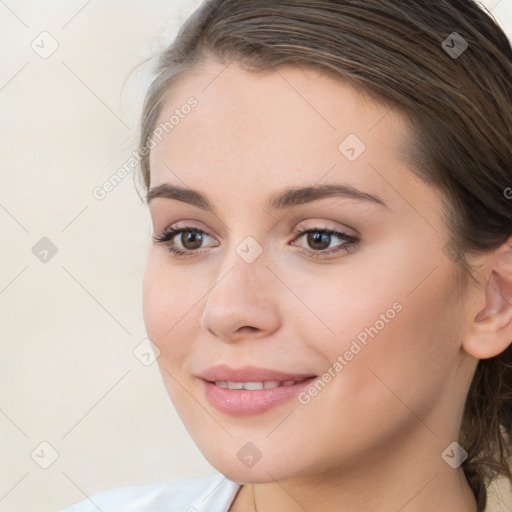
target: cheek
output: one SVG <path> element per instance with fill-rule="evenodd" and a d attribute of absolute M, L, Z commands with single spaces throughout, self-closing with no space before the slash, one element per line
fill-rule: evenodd
<path fill-rule="evenodd" d="M 180 275 L 179 269 L 174 269 L 165 261 L 168 255 L 149 252 L 143 280 L 143 315 L 147 333 L 152 342 L 156 344 L 161 352 L 161 359 L 167 359 L 172 348 L 173 357 L 180 357 L 181 347 L 187 345 L 176 341 L 186 339 L 185 329 L 189 328 L 198 311 L 199 303 L 204 292 L 190 285 L 190 280 Z"/>
<path fill-rule="evenodd" d="M 369 306 L 372 316 L 359 314 L 358 323 L 367 321 L 363 329 L 347 327 L 343 350 L 351 359 L 340 374 L 334 400 L 355 412 L 362 432 L 381 418 L 389 418 L 392 410 L 396 428 L 416 420 L 411 411 L 423 419 L 429 416 L 442 397 L 450 393 L 459 354 L 453 312 L 446 309 L 451 293 L 443 283 L 449 282 L 449 274 L 444 279 L 440 276 L 411 295 L 396 293 L 381 296 L 384 300 L 379 304 L 372 299 Z M 393 311 L 383 309 L 397 297 Z M 382 312 L 384 317 L 378 318 Z"/>
<path fill-rule="evenodd" d="M 166 330 L 170 328 L 173 314 L 173 309 L 169 307 L 167 303 L 169 299 L 165 283 L 154 258 L 150 254 L 148 258 L 144 274 L 143 283 L 143 315 L 147 333 L 150 339 L 161 349 L 161 342 Z"/>
<path fill-rule="evenodd" d="M 324 355 L 326 360 L 332 363 L 340 356 L 350 349 L 356 339 L 363 351 L 354 346 L 354 351 L 361 355 L 372 342 L 386 337 L 393 324 L 400 321 L 400 317 L 404 316 L 402 303 L 404 294 L 400 290 L 400 279 L 392 279 L 393 268 L 391 264 L 366 261 L 356 262 L 355 258 L 345 265 L 333 267 L 327 272 L 325 268 L 315 274 L 310 271 L 296 272 L 296 269 L 288 270 L 287 282 L 293 283 L 293 290 L 298 297 L 304 298 L 306 308 L 299 304 L 304 315 L 296 320 L 302 342 L 312 347 L 318 353 Z M 297 306 L 297 300 L 290 295 L 290 302 Z M 349 359 L 354 354 L 348 354 Z"/>
<path fill-rule="evenodd" d="M 193 345 L 190 334 L 185 331 L 189 328 L 195 311 L 194 306 L 199 299 L 192 294 L 191 287 L 182 283 L 176 270 L 171 270 L 169 264 L 164 261 L 166 256 L 149 252 L 143 280 L 143 313 L 147 336 L 161 350 L 157 361 L 164 384 L 171 400 L 179 411 L 188 410 L 190 398 L 187 394 L 180 393 L 185 381 L 182 373 L 187 356 Z"/>
<path fill-rule="evenodd" d="M 319 315 L 335 334 L 327 340 L 310 335 L 317 352 L 322 352 L 329 362 L 324 371 L 336 375 L 321 393 L 329 403 L 343 404 L 343 410 L 351 410 L 354 414 L 351 420 L 340 413 L 341 421 L 357 422 L 362 430 L 395 409 L 398 415 L 411 415 L 402 401 L 418 413 L 428 414 L 437 401 L 452 385 L 460 353 L 456 327 L 457 315 L 452 305 L 457 301 L 452 292 L 453 271 L 450 267 L 441 265 L 431 274 L 435 264 L 418 258 L 413 254 L 407 262 L 407 256 L 397 261 L 376 261 L 364 271 L 345 273 L 343 279 L 335 278 L 319 286 L 318 281 L 302 292 L 320 311 Z M 313 398 L 319 408 L 324 400 Z M 327 297 L 322 305 L 321 296 Z"/>

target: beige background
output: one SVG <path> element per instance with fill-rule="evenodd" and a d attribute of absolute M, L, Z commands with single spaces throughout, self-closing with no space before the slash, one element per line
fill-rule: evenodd
<path fill-rule="evenodd" d="M 2 232 L 2 264 L 0 268 L 0 294 L 2 350 L 0 361 L 0 512 L 53 512 L 90 494 L 111 487 L 209 475 L 214 472 L 188 436 L 165 393 L 156 365 L 145 366 L 132 353 L 145 337 L 142 313 L 141 281 L 150 229 L 149 217 L 129 175 L 101 201 L 91 193 L 125 163 L 136 146 L 137 124 L 143 93 L 148 84 L 147 65 L 138 66 L 173 37 L 181 21 L 200 3 L 196 0 L 46 0 L 0 0 L 0 35 L 3 52 L 0 80 L 2 183 L 0 191 L 0 225 Z M 512 0 L 491 0 L 484 2 L 512 35 Z M 505 511 L 512 499 L 502 494 L 492 511 Z M 58 249 L 54 256 L 45 244 L 44 236 Z"/>

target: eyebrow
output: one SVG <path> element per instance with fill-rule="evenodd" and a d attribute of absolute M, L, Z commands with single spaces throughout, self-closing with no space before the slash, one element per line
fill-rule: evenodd
<path fill-rule="evenodd" d="M 288 188 L 270 197 L 265 204 L 265 209 L 284 209 L 328 198 L 338 197 L 370 202 L 376 204 L 387 207 L 384 201 L 378 196 L 361 191 L 349 185 L 341 184 L 323 184 L 313 186 L 297 188 Z M 168 184 L 162 184 L 150 189 L 147 193 L 146 200 L 147 204 L 156 198 L 174 199 L 197 207 L 204 211 L 214 213 L 215 209 L 208 199 L 201 193 L 195 190 L 179 186 Z"/>

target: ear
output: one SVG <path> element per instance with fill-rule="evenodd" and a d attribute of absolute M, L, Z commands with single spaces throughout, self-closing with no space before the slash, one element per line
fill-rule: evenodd
<path fill-rule="evenodd" d="M 469 354 L 479 359 L 487 359 L 500 354 L 512 344 L 512 239 L 485 258 L 491 257 L 490 265 L 491 269 L 483 286 L 482 290 L 485 296 L 484 306 L 478 311 L 463 342 L 463 348 Z"/>

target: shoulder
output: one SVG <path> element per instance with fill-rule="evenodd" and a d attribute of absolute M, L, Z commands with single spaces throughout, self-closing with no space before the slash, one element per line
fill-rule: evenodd
<path fill-rule="evenodd" d="M 227 512 L 238 490 L 240 485 L 227 479 L 220 473 L 209 477 L 185 480 L 176 480 L 164 483 L 123 487 L 112 489 L 95 494 L 61 511 L 64 512 L 113 512 Z"/>

